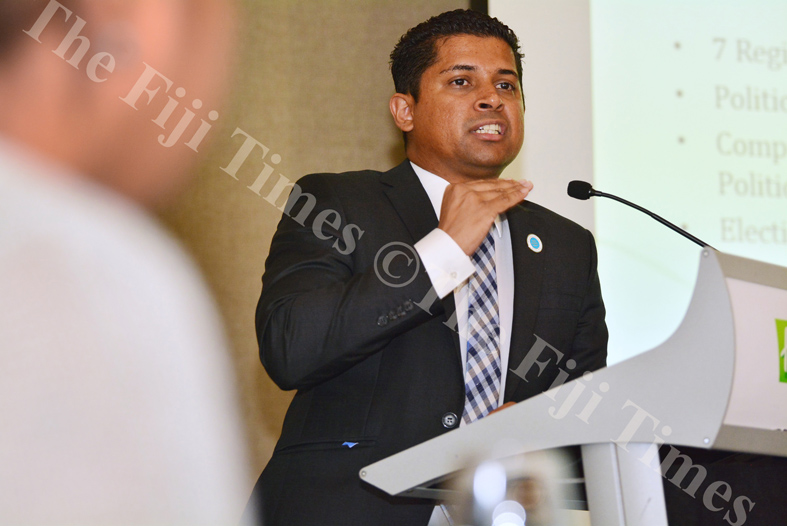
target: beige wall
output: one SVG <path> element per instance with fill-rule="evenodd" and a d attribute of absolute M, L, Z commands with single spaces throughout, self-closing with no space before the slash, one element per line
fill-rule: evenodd
<path fill-rule="evenodd" d="M 247 26 L 242 30 L 233 101 L 211 131 L 214 143 L 201 168 L 196 182 L 174 206 L 163 212 L 163 218 L 196 258 L 215 294 L 231 340 L 238 377 L 241 402 L 248 426 L 252 456 L 250 475 L 254 480 L 269 459 L 292 393 L 284 393 L 271 383 L 259 362 L 254 327 L 254 312 L 259 295 L 264 262 L 281 211 L 247 188 L 268 163 L 277 169 L 260 193 L 265 196 L 280 174 L 292 181 L 313 171 L 342 171 L 365 168 L 388 169 L 403 158 L 400 135 L 391 122 L 387 102 L 394 89 L 388 68 L 388 55 L 401 34 L 411 26 L 439 12 L 469 5 L 465 0 L 388 0 L 274 1 L 244 0 L 243 18 Z M 231 137 L 235 128 L 240 128 L 270 149 L 264 162 L 259 148 L 237 173 L 237 180 L 223 171 L 243 143 L 243 136 Z M 277 166 L 270 161 L 274 153 L 282 157 Z"/>

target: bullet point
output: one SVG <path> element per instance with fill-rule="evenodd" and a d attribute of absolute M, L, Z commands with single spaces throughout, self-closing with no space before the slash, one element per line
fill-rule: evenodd
<path fill-rule="evenodd" d="M 681 48 L 681 43 L 676 41 L 674 45 L 676 50 L 680 50 Z"/>
<path fill-rule="evenodd" d="M 678 89 L 676 93 L 677 97 L 682 97 L 683 95 L 683 91 Z"/>
<path fill-rule="evenodd" d="M 685 138 L 681 136 L 679 137 L 678 138 L 678 142 L 681 144 L 685 143 Z"/>

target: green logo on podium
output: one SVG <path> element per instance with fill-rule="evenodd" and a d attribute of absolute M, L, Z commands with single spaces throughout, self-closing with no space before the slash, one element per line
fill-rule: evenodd
<path fill-rule="evenodd" d="M 779 377 L 781 382 L 787 383 L 787 320 L 776 319 L 777 337 L 778 342 L 780 373 Z"/>

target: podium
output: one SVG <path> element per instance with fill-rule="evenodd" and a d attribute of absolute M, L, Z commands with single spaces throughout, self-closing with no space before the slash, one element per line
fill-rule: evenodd
<path fill-rule="evenodd" d="M 787 268 L 716 252 L 706 247 L 702 252 L 697 284 L 684 320 L 672 336 L 660 346 L 618 364 L 590 373 L 473 423 L 430 440 L 361 469 L 361 479 L 393 496 L 440 497 L 430 486 L 481 460 L 503 459 L 535 451 L 581 445 L 588 510 L 593 526 L 667 526 L 659 448 L 663 443 L 672 445 L 665 461 L 680 462 L 680 446 L 787 457 Z M 732 499 L 726 500 L 719 485 L 709 497 L 712 503 L 732 508 Z M 556 359 L 554 353 L 525 357 L 535 365 L 536 360 Z M 680 470 L 686 480 L 693 474 Z M 705 495 L 696 495 L 701 506 Z M 544 347 L 530 350 L 539 354 Z"/>

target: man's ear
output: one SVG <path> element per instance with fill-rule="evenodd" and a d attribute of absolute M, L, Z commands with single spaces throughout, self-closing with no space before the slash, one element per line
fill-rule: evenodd
<path fill-rule="evenodd" d="M 396 125 L 399 129 L 406 133 L 412 131 L 414 127 L 413 120 L 413 109 L 415 102 L 411 94 L 395 93 L 391 98 L 389 104 L 390 110 Z"/>

